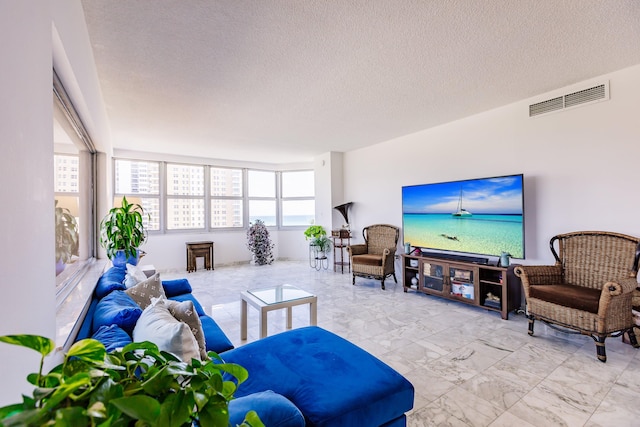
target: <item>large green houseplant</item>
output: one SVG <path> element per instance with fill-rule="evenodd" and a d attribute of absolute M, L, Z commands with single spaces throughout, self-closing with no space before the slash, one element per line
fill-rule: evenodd
<path fill-rule="evenodd" d="M 102 220 L 100 226 L 100 245 L 105 248 L 108 258 L 113 261 L 117 258 L 123 257 L 125 261 L 133 264 L 137 263 L 138 253 L 138 248 L 146 241 L 147 235 L 143 220 L 145 216 L 149 219 L 149 215 L 145 213 L 141 205 L 134 203 L 128 203 L 125 195 L 122 200 L 121 207 L 113 207 Z"/>
<path fill-rule="evenodd" d="M 55 347 L 54 342 L 48 338 L 32 335 L 0 336 L 0 341 L 33 349 L 41 354 L 40 371 L 27 376 L 28 381 L 35 386 L 32 396 L 23 396 L 23 402 L 0 408 L 0 425 L 5 427 L 22 426 L 85 426 L 116 427 L 136 426 L 179 427 L 197 424 L 202 427 L 229 427 L 228 405 L 238 387 L 248 376 L 246 369 L 236 364 L 224 363 L 214 351 L 208 354 L 217 360 L 182 362 L 171 354 L 158 350 L 157 346 L 149 342 L 133 343 L 109 353 L 99 341 L 92 339 L 81 340 L 72 345 L 61 364 L 55 367 L 47 374 L 42 373 L 43 360 Z M 264 427 L 257 414 L 252 410 L 246 414 L 242 427 Z"/>
<path fill-rule="evenodd" d="M 72 256 L 78 254 L 78 227 L 76 219 L 72 215 L 69 209 L 58 206 L 58 200 L 55 200 L 55 262 L 63 267 L 72 260 Z"/>

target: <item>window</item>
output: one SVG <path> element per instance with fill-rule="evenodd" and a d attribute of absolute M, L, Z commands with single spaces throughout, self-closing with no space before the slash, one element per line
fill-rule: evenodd
<path fill-rule="evenodd" d="M 235 227 L 240 228 L 244 226 L 243 213 L 243 171 L 240 169 L 235 169 L 211 167 L 210 172 L 211 215 L 211 228 L 231 228 Z"/>
<path fill-rule="evenodd" d="M 315 223 L 314 171 L 308 171 L 285 171 L 281 172 L 282 197 L 282 226 L 307 226 Z"/>
<path fill-rule="evenodd" d="M 167 164 L 166 170 L 167 194 L 167 230 L 190 229 L 205 229 L 205 178 L 204 174 L 205 170 L 203 166 L 176 164 Z"/>
<path fill-rule="evenodd" d="M 160 230 L 160 164 L 156 162 L 133 160 L 115 159 L 115 185 L 114 206 L 120 206 L 122 197 L 126 196 L 128 202 L 141 205 L 149 217 L 143 217 L 145 227 L 150 231 L 155 231 Z"/>
<path fill-rule="evenodd" d="M 96 229 L 95 218 L 92 214 L 95 210 L 95 190 L 96 174 L 95 163 L 96 149 L 87 133 L 54 69 L 53 71 L 53 151 L 54 176 L 51 176 L 55 202 L 52 207 L 52 219 L 56 218 L 55 222 L 56 300 L 56 344 L 61 347 L 66 344 L 77 319 L 93 290 L 92 284 L 84 287 L 82 281 L 91 269 L 96 249 Z"/>
<path fill-rule="evenodd" d="M 314 172 L 310 170 L 281 172 L 224 167 L 125 159 L 114 159 L 114 205 L 118 205 L 124 195 L 130 202 L 140 204 L 151 217 L 149 224 L 145 224 L 150 231 L 242 229 L 259 219 L 269 226 L 307 226 L 315 222 Z M 69 175 L 73 174 L 73 167 L 67 164 Z"/>
<path fill-rule="evenodd" d="M 248 170 L 248 198 L 249 220 L 252 224 L 257 218 L 261 220 L 268 226 L 277 226 L 276 197 L 276 172 L 266 171 Z"/>

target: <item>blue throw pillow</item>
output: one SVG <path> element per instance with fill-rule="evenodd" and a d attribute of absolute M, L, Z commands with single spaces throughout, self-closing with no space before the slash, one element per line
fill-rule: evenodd
<path fill-rule="evenodd" d="M 272 427 L 305 427 L 305 422 L 304 417 L 300 411 L 296 406 L 283 396 L 272 391 L 268 390 L 269 391 L 259 392 L 235 399 L 229 402 L 230 425 L 241 425 L 247 412 L 254 410 L 258 415 L 265 426 Z"/>
<path fill-rule="evenodd" d="M 108 326 L 115 324 L 131 335 L 138 319 L 142 313 L 142 310 L 134 300 L 122 290 L 115 290 L 98 302 L 93 319 L 93 330 L 96 331 L 102 326 Z"/>
<path fill-rule="evenodd" d="M 126 289 L 126 288 L 123 282 L 126 274 L 126 270 L 121 268 L 112 267 L 103 274 L 99 279 L 96 286 L 95 290 L 95 294 L 98 299 L 102 299 L 103 298 L 110 293 L 115 290 L 122 290 Z"/>
<path fill-rule="evenodd" d="M 132 342 L 131 337 L 122 329 L 118 325 L 114 324 L 109 326 L 101 326 L 91 337 L 101 342 L 105 347 L 107 352 L 110 352 L 118 348 L 124 347 Z"/>
<path fill-rule="evenodd" d="M 184 279 L 167 280 L 163 280 L 162 283 L 167 298 L 187 293 L 191 293 L 192 289 L 187 279 L 183 278 Z"/>

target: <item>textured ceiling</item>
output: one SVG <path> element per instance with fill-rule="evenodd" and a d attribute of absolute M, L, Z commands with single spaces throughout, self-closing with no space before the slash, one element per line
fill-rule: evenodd
<path fill-rule="evenodd" d="M 226 159 L 281 163 L 309 161 L 318 153 L 347 151 L 395 138 L 569 85 L 593 77 L 640 63 L 640 1 L 634 0 L 316 0 L 223 0 L 82 0 L 115 148 Z"/>

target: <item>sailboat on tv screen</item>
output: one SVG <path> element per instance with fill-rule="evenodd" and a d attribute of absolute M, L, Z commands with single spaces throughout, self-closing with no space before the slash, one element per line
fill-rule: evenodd
<path fill-rule="evenodd" d="M 453 212 L 451 216 L 463 218 L 466 217 L 471 217 L 472 213 L 463 208 L 462 207 L 462 196 L 463 198 L 462 187 L 460 190 L 460 194 L 457 208 L 456 212 Z"/>

